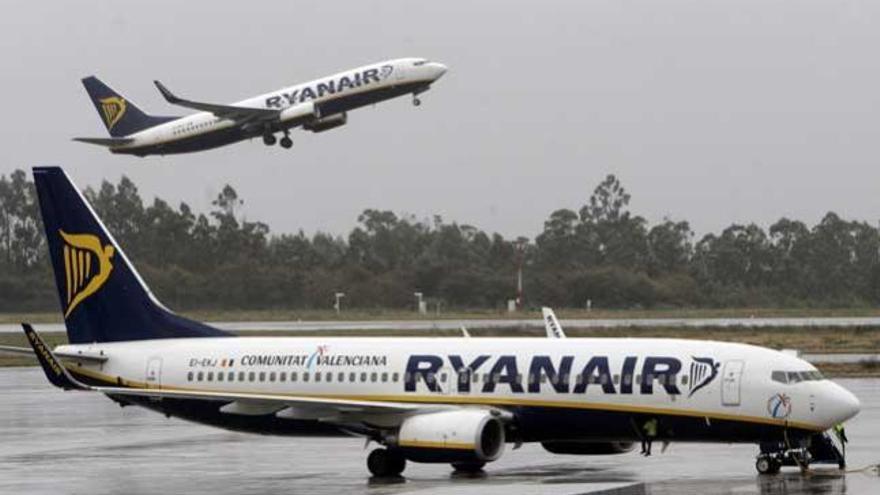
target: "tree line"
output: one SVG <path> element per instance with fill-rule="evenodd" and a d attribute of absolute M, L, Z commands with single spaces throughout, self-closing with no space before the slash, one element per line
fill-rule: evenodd
<path fill-rule="evenodd" d="M 607 175 L 578 210 L 562 209 L 552 212 L 535 238 L 510 239 L 436 216 L 428 220 L 377 209 L 364 209 L 347 237 L 319 233 L 273 234 L 265 223 L 242 220 L 239 211 L 243 201 L 229 184 L 220 192 L 207 213 L 194 212 L 185 202 L 173 207 L 159 197 L 146 205 L 134 183 L 123 176 L 117 185 L 104 180 L 99 189 L 86 188 L 85 195 L 159 298 L 177 309 L 295 309 L 330 308 L 334 292 L 346 292 L 345 305 L 363 308 L 404 308 L 413 306 L 416 290 L 447 308 L 499 308 L 515 297 L 517 263 L 523 263 L 526 306 L 583 307 L 587 300 L 602 308 L 868 306 L 880 301 L 880 230 L 867 222 L 844 220 L 831 211 L 813 227 L 784 217 L 765 230 L 756 224 L 735 224 L 697 240 L 687 221 L 667 219 L 654 225 L 629 210 L 630 196 L 615 175 Z M 0 311 L 52 310 L 58 307 L 34 185 L 23 170 L 0 176 Z"/>

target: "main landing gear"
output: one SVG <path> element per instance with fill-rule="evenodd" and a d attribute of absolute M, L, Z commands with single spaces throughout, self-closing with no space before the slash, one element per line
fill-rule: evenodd
<path fill-rule="evenodd" d="M 367 466 L 372 475 L 376 477 L 388 477 L 399 476 L 404 471 L 406 464 L 406 460 L 400 452 L 396 450 L 379 448 L 372 451 L 369 455 L 367 461 Z"/>
<path fill-rule="evenodd" d="M 265 133 L 263 136 L 263 141 L 265 145 L 270 146 L 275 145 L 277 141 L 282 148 L 289 149 L 293 146 L 293 142 L 289 135 L 289 131 L 284 130 L 284 136 L 279 140 L 281 141 L 277 140 L 274 134 L 270 132 Z"/>

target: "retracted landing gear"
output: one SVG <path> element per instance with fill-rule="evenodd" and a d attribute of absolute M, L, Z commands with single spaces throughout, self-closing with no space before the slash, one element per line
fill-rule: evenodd
<path fill-rule="evenodd" d="M 372 451 L 369 455 L 367 461 L 367 466 L 372 475 L 378 477 L 386 477 L 399 476 L 404 470 L 406 465 L 406 461 L 402 454 L 396 450 L 379 448 Z"/>

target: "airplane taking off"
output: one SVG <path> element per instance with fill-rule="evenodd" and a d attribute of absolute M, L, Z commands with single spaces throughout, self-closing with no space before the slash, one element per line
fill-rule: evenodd
<path fill-rule="evenodd" d="M 755 464 L 761 472 L 778 471 L 784 451 L 816 444 L 830 428 L 856 415 L 861 405 L 853 394 L 823 377 L 812 365 L 794 356 L 751 345 L 698 340 L 631 338 L 424 338 L 238 337 L 174 314 L 156 299 L 113 237 L 60 167 L 37 167 L 34 176 L 69 343 L 51 350 L 28 324 L 22 325 L 33 349 L 3 348 L 8 351 L 35 353 L 51 383 L 64 389 L 99 392 L 121 405 L 138 405 L 168 415 L 232 430 L 292 436 L 356 435 L 382 445 L 368 454 L 368 469 L 376 476 L 399 475 L 408 461 L 452 464 L 457 470 L 475 471 L 502 456 L 506 444 L 538 442 L 551 453 L 582 455 L 625 454 L 635 441 L 761 443 L 762 453 Z"/>
<path fill-rule="evenodd" d="M 280 143 L 283 148 L 292 148 L 291 129 L 298 127 L 317 133 L 345 125 L 348 111 L 411 93 L 414 105 L 420 105 L 418 95 L 428 90 L 447 70 L 445 65 L 420 58 L 402 58 L 360 67 L 230 104 L 214 104 L 183 99 L 174 94 L 158 81 L 154 83 L 168 103 L 200 111 L 184 117 L 149 116 L 130 100 L 122 96 L 94 76 L 84 78 L 82 82 L 110 134 L 110 138 L 73 138 L 78 141 L 107 147 L 113 153 L 141 156 L 185 153 L 206 150 L 261 136 L 265 144 L 271 146 L 277 142 L 276 133 L 283 133 Z"/>

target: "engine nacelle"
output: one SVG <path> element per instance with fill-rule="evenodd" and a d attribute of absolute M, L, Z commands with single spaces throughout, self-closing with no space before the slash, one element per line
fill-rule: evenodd
<path fill-rule="evenodd" d="M 549 452 L 556 454 L 583 455 L 613 455 L 626 453 L 634 449 L 634 444 L 631 442 L 588 442 L 566 441 L 551 441 L 542 443 L 543 448 Z"/>
<path fill-rule="evenodd" d="M 347 114 L 344 112 L 340 113 L 324 116 L 306 123 L 302 126 L 305 129 L 316 133 L 325 131 L 346 124 L 347 120 Z"/>
<path fill-rule="evenodd" d="M 315 107 L 313 102 L 307 102 L 297 105 L 291 106 L 281 111 L 278 117 L 280 122 L 287 122 L 287 121 L 300 119 L 316 115 L 315 114 Z"/>
<path fill-rule="evenodd" d="M 407 459 L 417 462 L 451 463 L 456 462 L 486 462 L 498 459 L 503 452 L 505 440 L 504 424 L 487 410 L 460 410 L 421 414 L 406 418 L 400 426 L 395 443 Z"/>

